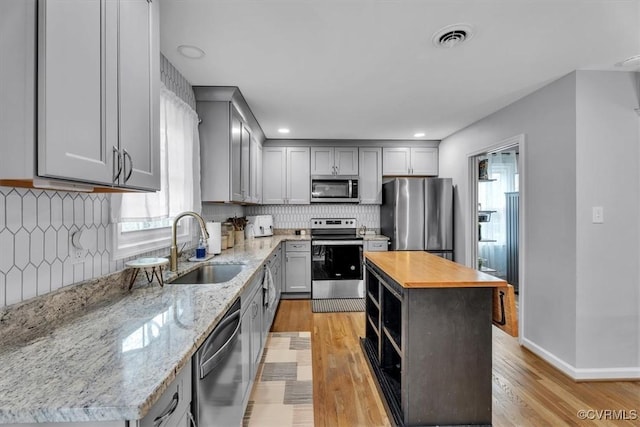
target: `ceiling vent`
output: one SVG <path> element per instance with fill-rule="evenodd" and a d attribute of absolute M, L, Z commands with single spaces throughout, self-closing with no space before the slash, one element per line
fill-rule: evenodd
<path fill-rule="evenodd" d="M 445 48 L 453 48 L 471 39 L 473 35 L 472 27 L 466 24 L 453 24 L 445 27 L 435 32 L 432 38 L 433 43 L 436 47 Z"/>

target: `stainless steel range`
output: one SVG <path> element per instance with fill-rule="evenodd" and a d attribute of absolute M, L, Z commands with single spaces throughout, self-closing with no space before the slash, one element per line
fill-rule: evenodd
<path fill-rule="evenodd" d="M 342 298 L 364 298 L 362 258 L 363 254 L 363 239 L 357 235 L 357 222 L 354 218 L 340 219 L 323 219 L 317 218 L 311 220 L 312 264 L 312 299 Z"/>

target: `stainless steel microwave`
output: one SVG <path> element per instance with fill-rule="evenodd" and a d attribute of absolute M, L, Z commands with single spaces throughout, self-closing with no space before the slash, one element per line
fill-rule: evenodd
<path fill-rule="evenodd" d="M 311 202 L 318 203 L 359 203 L 358 176 L 330 176 L 311 176 Z"/>

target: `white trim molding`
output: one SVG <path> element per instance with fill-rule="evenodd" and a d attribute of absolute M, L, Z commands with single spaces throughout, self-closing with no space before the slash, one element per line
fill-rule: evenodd
<path fill-rule="evenodd" d="M 467 240 L 465 244 L 466 266 L 476 269 L 477 263 L 477 245 L 478 235 L 476 225 L 477 213 L 477 182 L 478 168 L 475 160 L 477 156 L 484 154 L 503 150 L 517 146 L 519 151 L 518 169 L 519 177 L 519 230 L 518 242 L 519 260 L 519 268 L 518 273 L 519 288 L 525 290 L 519 292 L 518 329 L 519 342 L 522 346 L 523 341 L 525 302 L 526 285 L 525 281 L 526 257 L 526 227 L 526 168 L 527 150 L 525 134 L 523 133 L 502 140 L 497 143 L 467 154 L 468 162 L 467 174 L 468 190 L 467 201 L 471 211 L 465 225 Z"/>
<path fill-rule="evenodd" d="M 575 381 L 596 381 L 619 380 L 626 380 L 635 381 L 640 380 L 640 367 L 597 368 L 577 368 L 565 362 L 550 352 L 539 346 L 526 338 L 522 337 L 520 341 L 522 346 L 526 348 L 545 361 Z"/>

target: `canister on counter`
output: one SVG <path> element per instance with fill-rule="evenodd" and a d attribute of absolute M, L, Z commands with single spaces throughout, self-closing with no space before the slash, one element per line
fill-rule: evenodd
<path fill-rule="evenodd" d="M 233 248 L 235 244 L 234 233 L 234 229 L 233 224 L 229 223 L 231 222 L 226 222 L 221 225 L 223 229 L 222 233 L 227 236 L 227 248 Z"/>

